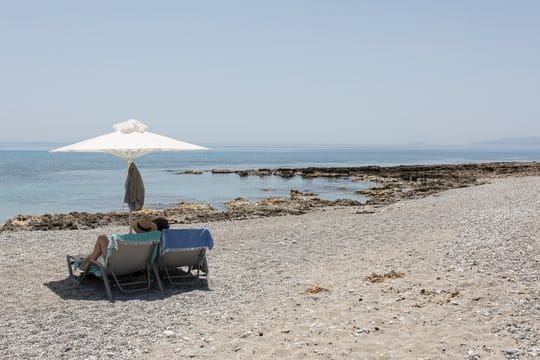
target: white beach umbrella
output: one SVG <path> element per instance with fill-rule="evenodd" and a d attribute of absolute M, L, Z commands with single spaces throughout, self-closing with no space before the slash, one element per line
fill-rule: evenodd
<path fill-rule="evenodd" d="M 126 160 L 129 169 L 134 160 L 144 155 L 157 151 L 178 151 L 201 150 L 207 150 L 207 148 L 173 139 L 168 137 L 146 131 L 147 126 L 135 119 L 130 120 L 113 125 L 115 131 L 110 133 L 52 150 L 50 152 L 105 152 L 122 158 Z M 132 213 L 132 209 L 138 208 L 130 203 L 130 208 L 129 217 L 130 231 L 131 233 Z M 126 184 L 131 180 L 128 177 Z M 126 193 L 125 200 L 129 197 Z"/>

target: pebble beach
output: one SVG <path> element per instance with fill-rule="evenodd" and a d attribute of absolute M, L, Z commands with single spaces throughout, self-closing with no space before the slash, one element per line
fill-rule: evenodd
<path fill-rule="evenodd" d="M 321 208 L 305 214 L 187 224 L 183 227 L 208 227 L 217 243 L 209 254 L 210 280 L 199 285 L 178 287 L 167 286 L 163 295 L 155 288 L 145 293 L 125 295 L 115 292 L 116 302 L 109 303 L 101 286 L 78 286 L 67 279 L 65 254 L 79 254 L 89 251 L 98 234 L 124 232 L 126 227 L 114 226 L 86 230 L 36 231 L 17 230 L 0 233 L 2 272 L 0 279 L 0 358 L 93 359 L 257 359 L 441 359 L 534 359 L 540 356 L 540 176 L 489 179 L 483 185 L 452 189 L 422 198 L 402 200 L 391 204 Z"/>

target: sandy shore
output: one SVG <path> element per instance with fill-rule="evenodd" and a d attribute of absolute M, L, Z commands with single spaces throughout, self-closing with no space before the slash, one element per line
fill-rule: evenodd
<path fill-rule="evenodd" d="M 209 291 L 203 287 L 167 288 L 164 296 L 155 291 L 144 295 L 121 296 L 116 292 L 117 302 L 109 304 L 100 288 L 76 286 L 66 280 L 65 253 L 77 254 L 87 251 L 99 233 L 123 232 L 121 227 L 66 231 L 21 231 L 0 233 L 0 257 L 2 261 L 0 327 L 0 358 L 124 358 L 174 358 L 243 359 L 266 358 L 377 359 L 511 359 L 531 359 L 540 357 L 540 177 L 491 179 L 489 184 L 451 190 L 421 199 L 408 200 L 381 207 L 355 207 L 320 209 L 306 214 L 188 225 L 209 227 L 216 240 L 216 248 L 208 255 L 212 275 Z M 373 283 L 366 279 L 372 274 L 387 275 L 392 270 L 404 276 Z M 324 290 L 314 294 L 305 291 L 317 286 Z"/>

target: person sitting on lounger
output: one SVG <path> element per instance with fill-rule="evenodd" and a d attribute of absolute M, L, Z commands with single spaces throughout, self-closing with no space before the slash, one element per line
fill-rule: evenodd
<path fill-rule="evenodd" d="M 152 231 L 161 231 L 169 228 L 169 223 L 167 219 L 163 217 L 157 217 L 151 220 L 147 215 L 143 215 L 140 219 L 132 222 L 132 226 L 133 230 L 137 233 L 142 233 Z M 101 257 L 105 257 L 107 253 L 107 249 L 109 242 L 109 238 L 104 234 L 99 235 L 94 246 L 92 253 L 85 258 L 82 262 L 84 265 L 80 269 L 84 271 L 88 266 L 90 261 L 97 261 Z"/>

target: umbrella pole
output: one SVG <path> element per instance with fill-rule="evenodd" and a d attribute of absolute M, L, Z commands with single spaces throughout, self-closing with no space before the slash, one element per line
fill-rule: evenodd
<path fill-rule="evenodd" d="M 129 233 L 131 234 L 133 231 L 131 224 L 132 224 L 132 216 L 133 218 L 132 210 L 129 210 Z"/>
<path fill-rule="evenodd" d="M 132 225 L 131 227 L 133 215 L 131 208 L 129 208 L 129 220 L 128 224 L 129 230 L 129 234 L 132 234 L 133 232 Z M 127 164 L 128 173 L 129 173 L 129 169 L 131 164 L 133 161 L 134 160 L 128 159 Z M 129 204 L 128 205 L 129 207 Z"/>

